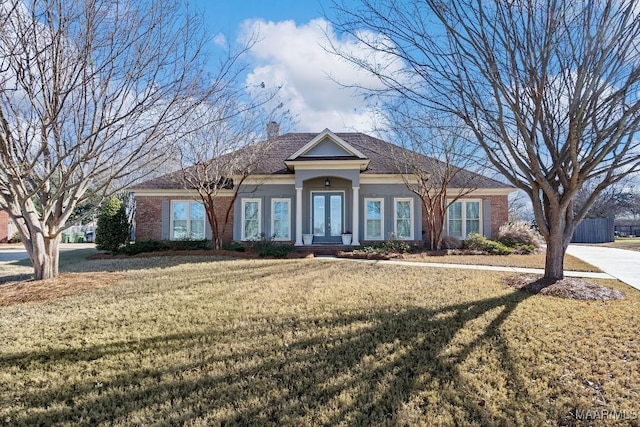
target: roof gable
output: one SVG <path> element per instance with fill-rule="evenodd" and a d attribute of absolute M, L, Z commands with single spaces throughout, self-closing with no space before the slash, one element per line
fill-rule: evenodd
<path fill-rule="evenodd" d="M 354 147 L 328 129 L 325 129 L 294 153 L 287 160 L 295 160 L 299 158 L 328 157 L 354 157 L 358 159 L 367 159 L 367 157 Z"/>

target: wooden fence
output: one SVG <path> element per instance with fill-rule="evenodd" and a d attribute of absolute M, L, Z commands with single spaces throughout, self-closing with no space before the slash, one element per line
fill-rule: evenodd
<path fill-rule="evenodd" d="M 579 223 L 574 232 L 571 243 L 599 243 L 612 242 L 615 240 L 614 225 L 614 217 L 609 218 L 604 218 L 584 219 Z"/>

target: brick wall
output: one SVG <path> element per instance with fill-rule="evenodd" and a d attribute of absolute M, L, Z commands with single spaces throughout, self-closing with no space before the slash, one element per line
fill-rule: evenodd
<path fill-rule="evenodd" d="M 483 196 L 483 199 L 490 200 L 491 206 L 491 239 L 496 239 L 498 236 L 499 227 L 508 222 L 508 195 L 500 195 L 498 196 Z"/>
<path fill-rule="evenodd" d="M 136 212 L 135 216 L 136 226 L 136 241 L 158 240 L 162 240 L 162 205 L 165 201 L 169 202 L 173 200 L 192 200 L 175 196 L 171 197 L 167 196 L 136 196 Z M 231 197 L 218 198 L 217 203 L 215 207 L 216 213 L 219 219 L 223 220 L 232 199 Z M 223 242 L 230 242 L 233 238 L 233 209 L 229 218 L 229 222 L 225 227 L 223 238 Z"/>
<path fill-rule="evenodd" d="M 6 243 L 11 236 L 8 236 L 8 214 L 4 211 L 0 211 L 0 243 Z"/>

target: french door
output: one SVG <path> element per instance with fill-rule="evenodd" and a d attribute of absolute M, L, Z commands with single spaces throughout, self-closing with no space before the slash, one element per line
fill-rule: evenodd
<path fill-rule="evenodd" d="M 344 193 L 338 192 L 312 192 L 312 221 L 314 241 L 327 243 L 334 242 L 341 242 L 341 235 L 343 231 L 344 205 Z"/>

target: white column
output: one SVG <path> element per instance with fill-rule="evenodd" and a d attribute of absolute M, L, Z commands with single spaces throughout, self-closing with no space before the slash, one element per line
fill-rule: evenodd
<path fill-rule="evenodd" d="M 352 209 L 352 228 L 353 226 L 352 235 L 352 245 L 360 245 L 359 240 L 359 187 L 352 187 L 353 206 Z"/>
<path fill-rule="evenodd" d="M 296 237 L 295 246 L 303 246 L 302 235 L 302 223 L 303 225 L 302 216 L 302 188 L 296 188 L 296 229 L 295 234 L 296 232 Z"/>

